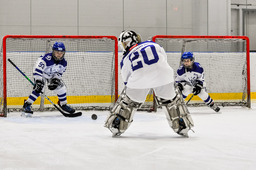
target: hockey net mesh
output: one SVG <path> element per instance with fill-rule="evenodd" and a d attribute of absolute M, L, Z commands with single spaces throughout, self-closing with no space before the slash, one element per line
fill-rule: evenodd
<path fill-rule="evenodd" d="M 32 73 L 35 62 L 41 55 L 52 52 L 52 46 L 56 41 L 64 43 L 66 48 L 65 58 L 67 61 L 67 69 L 62 78 L 67 88 L 67 94 L 68 104 L 77 109 L 91 109 L 108 110 L 110 105 L 115 101 L 115 58 L 117 57 L 115 53 L 116 43 L 114 39 L 104 37 L 102 38 L 40 38 L 6 38 L 6 59 L 11 59 L 20 69 L 23 72 L 33 81 Z M 32 85 L 7 61 L 7 105 L 8 111 L 17 110 L 21 109 L 24 102 L 32 92 Z M 45 99 L 39 97 L 36 102 L 32 105 L 33 110 L 40 109 L 40 110 L 53 109 L 52 105 Z M 46 88 L 45 93 L 54 103 L 59 102 L 55 94 Z M 2 113 L 3 101 L 3 91 L 2 87 L 3 81 L 3 74 L 1 77 L 1 87 L 0 91 L 1 99 L 1 111 Z M 1 58 L 1 74 L 2 74 L 3 62 Z"/>
<path fill-rule="evenodd" d="M 173 69 L 174 69 L 175 75 L 180 65 L 181 53 L 190 51 L 194 53 L 195 61 L 200 63 L 203 68 L 204 68 L 207 91 L 214 100 L 220 105 L 240 105 L 250 107 L 250 90 L 248 84 L 249 82 L 247 73 L 249 73 L 248 66 L 249 64 L 247 51 L 249 50 L 247 45 L 248 41 L 242 38 L 208 37 L 197 37 L 193 38 L 189 37 L 166 37 L 162 38 L 155 36 L 155 42 L 159 44 L 166 50 L 167 54 L 168 62 Z M 196 106 L 204 105 L 204 102 L 197 96 L 189 103 Z"/>

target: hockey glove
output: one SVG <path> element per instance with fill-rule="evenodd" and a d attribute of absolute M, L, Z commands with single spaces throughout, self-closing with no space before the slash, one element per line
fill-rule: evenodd
<path fill-rule="evenodd" d="M 193 89 L 193 93 L 194 95 L 198 95 L 201 91 L 201 90 L 203 87 L 201 84 L 197 83 Z"/>
<path fill-rule="evenodd" d="M 42 90 L 44 86 L 44 82 L 40 80 L 36 80 L 33 88 L 36 93 L 42 93 Z"/>
<path fill-rule="evenodd" d="M 177 86 L 179 89 L 181 93 L 184 89 L 183 85 L 180 83 L 178 83 Z"/>
<path fill-rule="evenodd" d="M 59 79 L 55 78 L 53 78 L 48 86 L 49 90 L 55 90 L 61 83 Z"/>

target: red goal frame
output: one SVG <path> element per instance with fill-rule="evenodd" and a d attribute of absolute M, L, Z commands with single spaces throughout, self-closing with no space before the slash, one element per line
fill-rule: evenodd
<path fill-rule="evenodd" d="M 16 38 L 32 38 L 49 39 L 47 38 L 56 39 L 62 39 L 60 38 L 69 39 L 101 39 L 105 38 L 114 40 L 115 42 L 115 67 L 115 91 L 115 101 L 117 100 L 118 96 L 118 40 L 116 36 L 99 36 L 81 35 L 75 36 L 77 35 L 7 35 L 3 37 L 2 45 L 3 49 L 3 113 L 0 113 L 0 117 L 6 117 L 7 115 L 7 77 L 7 73 L 6 68 L 7 70 L 6 58 L 7 60 L 6 53 L 6 40 L 9 38 L 15 39 Z"/>

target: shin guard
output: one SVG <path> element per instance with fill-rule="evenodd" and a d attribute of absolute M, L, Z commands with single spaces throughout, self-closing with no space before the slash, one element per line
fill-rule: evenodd
<path fill-rule="evenodd" d="M 158 104 L 162 106 L 165 106 L 166 110 L 166 115 L 168 122 L 170 126 L 174 131 L 180 135 L 188 137 L 188 132 L 194 125 L 192 118 L 189 112 L 182 96 L 182 95 L 179 90 L 176 90 L 176 96 L 171 100 L 167 100 L 159 98 L 157 98 Z"/>
<path fill-rule="evenodd" d="M 110 114 L 107 118 L 106 122 L 105 123 L 105 127 L 109 129 L 113 134 L 113 138 L 115 136 L 119 136 L 126 131 L 132 122 L 133 120 L 133 115 L 135 110 L 141 106 L 141 103 L 138 103 L 131 100 L 125 93 L 125 91 L 124 90 L 116 102 L 113 108 L 111 109 Z"/>

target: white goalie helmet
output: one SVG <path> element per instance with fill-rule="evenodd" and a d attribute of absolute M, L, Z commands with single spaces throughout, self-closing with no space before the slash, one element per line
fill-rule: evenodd
<path fill-rule="evenodd" d="M 123 31 L 120 35 L 118 41 L 119 39 L 119 44 L 122 49 L 124 52 L 127 51 L 134 45 L 141 42 L 141 36 L 133 31 L 129 30 L 125 30 L 127 31 Z"/>

